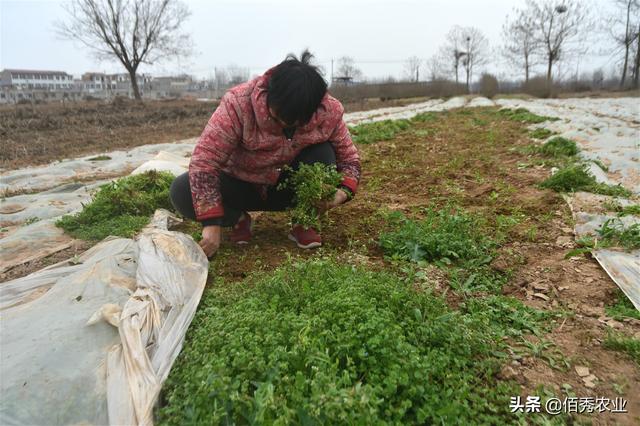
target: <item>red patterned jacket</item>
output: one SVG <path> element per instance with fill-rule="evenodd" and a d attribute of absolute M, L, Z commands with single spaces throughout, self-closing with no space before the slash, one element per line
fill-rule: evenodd
<path fill-rule="evenodd" d="M 277 183 L 282 167 L 290 163 L 302 149 L 310 145 L 330 141 L 335 149 L 338 170 L 343 176 L 343 184 L 355 194 L 360 177 L 360 164 L 358 152 L 352 141 L 347 127 L 342 118 L 344 110 L 340 102 L 327 93 L 309 123 L 296 129 L 291 141 L 284 136 L 282 127 L 270 117 L 267 105 L 267 84 L 272 71 L 268 70 L 264 75 L 229 90 L 223 97 L 220 104 L 213 114 L 198 141 L 191 158 L 189 168 L 189 178 L 197 221 L 224 216 L 220 187 L 220 172 L 248 182 L 265 185 L 273 185 Z"/>

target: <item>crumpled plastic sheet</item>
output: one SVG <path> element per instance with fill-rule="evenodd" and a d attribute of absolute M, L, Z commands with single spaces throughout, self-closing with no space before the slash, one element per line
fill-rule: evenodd
<path fill-rule="evenodd" d="M 62 262 L 22 278 L 7 282 L 0 286 L 0 336 L 2 343 L 0 354 L 0 424 L 41 425 L 76 424 L 149 425 L 153 423 L 152 411 L 162 384 L 181 349 L 187 329 L 194 315 L 206 282 L 209 262 L 200 248 L 188 235 L 167 230 L 170 221 L 176 220 L 169 212 L 158 210 L 150 226 L 135 240 L 120 238 L 108 238 L 72 261 Z"/>

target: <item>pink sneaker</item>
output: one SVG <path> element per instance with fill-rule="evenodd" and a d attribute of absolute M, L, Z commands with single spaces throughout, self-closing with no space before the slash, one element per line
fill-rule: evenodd
<path fill-rule="evenodd" d="M 250 241 L 252 234 L 252 220 L 249 214 L 245 212 L 241 218 L 236 225 L 234 225 L 230 234 L 230 240 L 238 244 L 246 244 Z"/>
<path fill-rule="evenodd" d="M 317 233 L 315 229 L 311 228 L 306 229 L 300 225 L 294 225 L 289 233 L 288 238 L 296 243 L 299 248 L 305 249 L 316 248 L 322 246 L 322 241 L 321 236 Z"/>

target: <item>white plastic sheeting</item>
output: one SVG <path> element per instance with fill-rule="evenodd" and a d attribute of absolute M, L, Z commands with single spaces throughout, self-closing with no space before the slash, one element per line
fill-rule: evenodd
<path fill-rule="evenodd" d="M 0 191 L 5 190 L 17 191 L 21 190 L 30 192 L 47 190 L 61 185 L 79 180 L 93 182 L 107 177 L 128 174 L 143 163 L 151 159 L 162 151 L 168 152 L 179 156 L 186 157 L 191 155 L 196 139 L 194 138 L 172 143 L 168 143 L 138 146 L 127 151 L 114 151 L 103 154 L 106 159 L 102 160 L 91 160 L 97 155 L 92 155 L 74 159 L 69 159 L 43 166 L 29 167 L 0 173 Z"/>
<path fill-rule="evenodd" d="M 22 278 L 4 283 L 0 288 L 0 337 L 2 341 L 0 356 L 0 424 L 44 425 L 77 424 L 152 425 L 152 410 L 161 386 L 181 348 L 187 328 L 192 319 L 204 288 L 208 270 L 208 261 L 199 246 L 187 235 L 167 230 L 171 215 L 165 211 L 157 211 L 152 225 L 144 230 L 137 241 L 120 238 L 105 240 L 73 261 L 63 262 Z"/>
<path fill-rule="evenodd" d="M 543 127 L 556 132 L 562 136 L 576 141 L 581 150 L 581 155 L 587 159 L 599 159 L 610 169 L 606 174 L 609 180 L 620 184 L 640 195 L 640 101 L 636 98 L 594 99 L 585 98 L 583 99 L 534 99 L 530 100 L 510 99 L 500 99 L 496 101 L 498 105 L 509 108 L 525 108 L 536 114 L 561 118 L 557 121 L 541 123 L 533 127 Z"/>

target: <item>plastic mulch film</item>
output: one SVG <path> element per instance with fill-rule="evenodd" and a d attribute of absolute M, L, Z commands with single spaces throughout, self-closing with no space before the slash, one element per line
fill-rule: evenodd
<path fill-rule="evenodd" d="M 117 238 L 106 239 L 77 258 L 51 266 L 28 276 L 4 283 L 0 288 L 0 392 L 0 424 L 44 425 L 63 424 L 153 424 L 152 410 L 163 382 L 180 350 L 186 333 L 204 289 L 208 270 L 208 261 L 199 246 L 187 235 L 167 230 L 171 215 L 165 211 L 158 211 L 152 223 L 136 240 Z"/>

